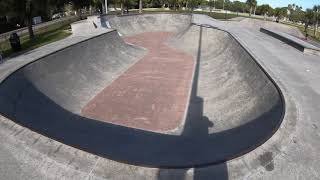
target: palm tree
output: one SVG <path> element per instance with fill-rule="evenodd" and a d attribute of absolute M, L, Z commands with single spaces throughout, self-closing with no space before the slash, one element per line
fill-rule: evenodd
<path fill-rule="evenodd" d="M 264 16 L 264 20 L 266 20 L 266 17 L 271 8 L 268 4 L 264 4 L 260 6 L 260 10 L 261 12 Z"/>
<path fill-rule="evenodd" d="M 305 30 L 304 30 L 306 34 L 306 39 L 307 37 L 307 31 L 308 27 L 312 22 L 314 18 L 314 14 L 313 9 L 307 9 L 305 14 L 304 16 Z"/>
<path fill-rule="evenodd" d="M 257 4 L 257 1 L 255 0 L 247 0 L 246 2 L 250 8 L 250 12 L 249 16 L 253 15 L 252 14 L 253 8 L 255 8 Z"/>
<path fill-rule="evenodd" d="M 29 37 L 32 41 L 34 38 L 34 34 L 32 26 L 32 13 L 33 5 L 32 0 L 28 0 L 24 2 L 25 4 L 25 16 L 27 24 L 29 36 Z"/>
<path fill-rule="evenodd" d="M 185 9 L 188 10 L 188 0 L 185 0 Z"/>
<path fill-rule="evenodd" d="M 139 0 L 139 13 L 142 13 L 142 0 Z"/>
<path fill-rule="evenodd" d="M 314 15 L 314 34 L 316 37 L 317 33 L 318 27 L 319 23 L 318 25 L 319 20 L 320 6 L 320 5 L 316 5 L 313 7 Z"/>
<path fill-rule="evenodd" d="M 214 6 L 214 0 L 209 0 L 208 5 L 210 9 L 210 11 L 211 13 Z"/>

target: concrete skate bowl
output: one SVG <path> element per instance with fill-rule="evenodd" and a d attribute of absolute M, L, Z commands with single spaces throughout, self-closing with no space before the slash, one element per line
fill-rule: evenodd
<path fill-rule="evenodd" d="M 142 15 L 110 18 L 111 26 L 118 27 L 122 37 L 115 31 L 109 32 L 71 46 L 37 60 L 19 69 L 6 78 L 0 85 L 0 110 L 2 115 L 32 130 L 70 146 L 113 160 L 130 164 L 154 167 L 193 167 L 219 163 L 232 159 L 252 150 L 269 139 L 278 128 L 282 120 L 284 112 L 284 101 L 278 88 L 241 45 L 228 33 L 218 30 L 189 24 L 192 17 L 186 15 L 159 14 L 161 15 Z M 107 112 L 112 109 L 111 115 L 103 114 L 113 120 L 93 118 L 86 113 L 85 108 Z M 191 65 L 178 67 L 172 64 L 165 51 L 170 51 L 176 62 Z M 146 121 L 153 123 L 153 117 L 160 126 L 139 126 Z M 174 126 L 162 126 L 161 121 L 172 122 L 168 117 L 174 119 Z M 151 37 L 161 37 L 165 42 L 154 43 Z M 154 65 L 151 60 L 159 47 L 159 53 Z M 185 111 L 179 110 L 174 114 L 176 107 L 185 107 Z M 143 93 L 133 93 L 137 91 L 152 94 L 146 97 Z M 141 75 L 144 83 L 152 83 L 145 86 L 141 83 Z M 136 31 L 127 31 L 128 25 Z M 146 114 L 144 119 L 134 117 Z M 190 56 L 193 63 L 185 62 Z M 177 71 L 167 71 L 171 67 Z M 147 98 L 139 102 L 140 97 Z M 158 24 L 165 24 L 159 28 Z M 156 48 L 150 50 L 151 45 Z M 129 117 L 123 121 L 122 117 Z M 140 81 L 135 79 L 140 76 Z M 137 22 L 143 22 L 144 26 Z M 142 38 L 149 34 L 148 38 Z M 165 116 L 169 113 L 173 116 Z M 120 117 L 119 121 L 114 117 Z"/>

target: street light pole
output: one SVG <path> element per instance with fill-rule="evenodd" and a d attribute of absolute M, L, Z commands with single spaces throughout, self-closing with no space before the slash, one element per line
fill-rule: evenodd
<path fill-rule="evenodd" d="M 108 9 L 107 0 L 105 0 L 105 14 L 109 13 L 108 12 Z"/>

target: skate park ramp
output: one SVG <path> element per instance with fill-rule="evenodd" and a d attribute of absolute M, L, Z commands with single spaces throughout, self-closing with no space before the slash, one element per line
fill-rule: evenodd
<path fill-rule="evenodd" d="M 118 30 L 122 37 L 115 31 L 109 32 L 61 50 L 33 62 L 16 71 L 4 80 L 0 85 L 0 111 L 2 115 L 34 131 L 63 143 L 106 158 L 125 163 L 153 167 L 193 167 L 219 163 L 232 159 L 252 150 L 269 139 L 281 124 L 284 113 L 284 103 L 281 92 L 277 86 L 249 54 L 229 33 L 215 29 L 191 25 L 191 15 L 153 14 L 117 17 L 113 16 L 109 18 L 110 25 Z M 183 89 L 189 92 L 185 112 L 185 116 L 180 125 L 173 130 L 168 132 L 155 131 L 116 124 L 87 117 L 80 112 L 89 102 L 106 88 L 114 84 L 146 57 L 151 50 L 144 47 L 142 40 L 137 45 L 123 41 L 150 32 L 169 32 L 165 43 L 155 47 L 167 46 L 189 56 L 178 57 L 192 57 L 194 64 L 191 77 L 188 85 Z M 158 78 L 159 84 L 170 79 Z M 135 81 L 135 77 L 131 77 L 130 81 Z M 176 79 L 177 84 L 183 80 Z M 148 38 L 151 43 L 153 38 Z M 139 103 L 134 106 L 139 107 Z"/>

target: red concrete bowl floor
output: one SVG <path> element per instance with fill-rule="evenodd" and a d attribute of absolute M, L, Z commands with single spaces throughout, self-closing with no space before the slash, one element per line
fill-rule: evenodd
<path fill-rule="evenodd" d="M 129 127 L 159 132 L 172 130 L 176 128 L 183 122 L 189 98 L 189 94 L 191 87 L 192 76 L 195 65 L 195 61 L 192 56 L 181 51 L 168 46 L 165 42 L 172 34 L 168 32 L 148 32 L 124 38 L 126 42 L 146 48 L 148 52 L 145 57 L 140 60 L 92 99 L 82 110 L 82 115 L 90 118 L 112 123 Z"/>

